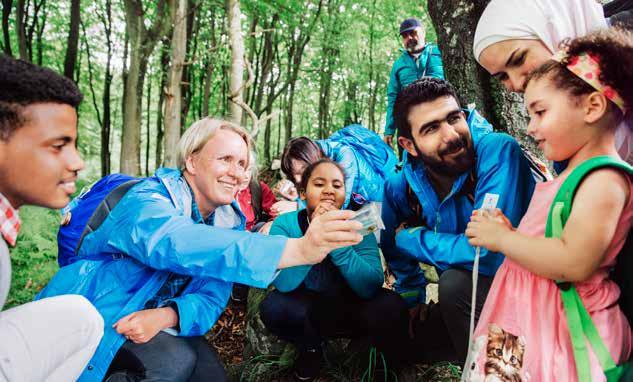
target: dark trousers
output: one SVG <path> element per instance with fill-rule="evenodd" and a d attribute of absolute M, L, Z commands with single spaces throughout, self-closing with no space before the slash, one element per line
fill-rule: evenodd
<path fill-rule="evenodd" d="M 223 366 L 214 350 L 210 348 L 203 337 L 177 337 L 160 331 L 154 338 L 144 344 L 136 344 L 130 341 L 126 341 L 116 354 L 106 376 L 106 382 L 166 381 L 226 381 L 227 379 Z"/>
<path fill-rule="evenodd" d="M 397 293 L 383 288 L 372 299 L 364 300 L 351 293 L 342 293 L 332 296 L 328 296 L 301 288 L 285 294 L 274 289 L 262 302 L 260 308 L 262 321 L 271 332 L 281 338 L 294 344 L 300 348 L 315 348 L 325 340 L 331 338 L 366 338 L 371 345 L 377 347 L 389 359 L 394 360 L 394 355 L 400 351 L 406 342 L 408 317 L 405 303 Z"/>
<path fill-rule="evenodd" d="M 456 269 L 449 269 L 442 273 L 439 279 L 439 303 L 432 306 L 425 321 L 414 324 L 414 337 L 411 351 L 416 361 L 430 362 L 449 361 L 464 364 L 467 355 L 472 292 L 472 282 L 471 271 Z M 492 282 L 493 277 L 487 277 L 480 274 L 478 278 L 476 307 L 475 312 L 475 323 L 477 322 Z"/>

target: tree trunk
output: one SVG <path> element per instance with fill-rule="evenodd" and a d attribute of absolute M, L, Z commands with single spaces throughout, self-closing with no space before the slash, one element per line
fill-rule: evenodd
<path fill-rule="evenodd" d="M 74 75 L 76 62 L 77 62 L 80 17 L 80 0 L 71 0 L 71 16 L 68 36 L 66 53 L 64 63 L 64 75 L 71 80 L 75 80 Z"/>
<path fill-rule="evenodd" d="M 38 49 L 37 60 L 38 65 L 42 66 L 43 62 L 43 49 L 44 51 L 43 42 L 43 34 L 46 24 L 48 14 L 45 1 L 42 6 L 44 7 L 43 11 L 44 13 L 42 17 L 38 19 L 36 34 L 36 44 Z"/>
<path fill-rule="evenodd" d="M 140 152 L 140 106 L 138 101 L 139 95 L 142 91 L 143 85 L 140 77 L 145 75 L 140 71 L 141 51 L 141 37 L 140 28 L 142 28 L 142 18 L 135 16 L 133 21 L 128 21 L 130 42 L 129 63 L 125 85 L 124 100 L 124 108 L 120 162 L 121 172 L 132 175 L 140 175 L 140 164 L 139 160 Z"/>
<path fill-rule="evenodd" d="M 289 50 L 289 62 L 291 62 L 288 71 L 288 83 L 289 89 L 288 94 L 285 125 L 286 139 L 292 137 L 293 114 L 294 102 L 294 94 L 296 83 L 301 65 L 305 48 L 310 40 L 312 32 L 320 16 L 323 0 L 319 0 L 314 16 L 307 28 L 302 28 L 297 38 L 292 41 Z M 304 17 L 302 16 L 299 22 L 299 25 L 304 25 Z M 291 30 L 291 39 L 293 38 Z"/>
<path fill-rule="evenodd" d="M 163 143 L 164 139 L 163 120 L 163 110 L 165 95 L 165 89 L 167 81 L 167 71 L 169 64 L 169 55 L 166 47 L 168 43 L 168 39 L 163 39 L 160 60 L 161 65 L 160 76 L 159 96 L 157 108 L 156 131 L 156 160 L 155 167 L 158 168 L 163 166 Z"/>
<path fill-rule="evenodd" d="M 375 76 L 374 59 L 375 31 L 374 27 L 376 8 L 376 0 L 372 0 L 371 11 L 369 30 L 369 34 L 368 71 L 369 69 L 368 78 L 369 91 L 368 110 L 368 126 L 370 130 L 375 132 L 377 131 L 376 122 L 376 113 L 377 91 L 377 85 Z"/>
<path fill-rule="evenodd" d="M 207 45 L 206 53 L 207 53 L 206 59 L 203 96 L 202 105 L 202 116 L 206 118 L 209 114 L 209 101 L 211 92 L 212 76 L 215 67 L 213 57 L 213 53 L 217 46 L 216 34 L 215 25 L 215 11 L 212 7 L 210 18 L 210 36 L 211 34 L 210 42 L 210 46 Z"/>
<path fill-rule="evenodd" d="M 145 176 L 149 176 L 149 161 L 150 153 L 151 133 L 150 129 L 151 103 L 151 85 L 152 87 L 151 75 L 148 79 L 147 84 L 146 110 L 146 136 L 145 159 Z"/>
<path fill-rule="evenodd" d="M 262 112 L 261 107 L 263 100 L 263 95 L 273 67 L 274 54 L 272 37 L 277 23 L 279 19 L 279 15 L 275 13 L 269 25 L 265 28 L 268 30 L 264 32 L 261 63 L 261 74 L 258 86 L 254 86 L 255 95 L 254 102 L 254 111 L 259 116 Z M 272 103 L 269 110 L 267 105 L 266 113 L 271 114 Z M 272 90 L 274 93 L 274 88 Z"/>
<path fill-rule="evenodd" d="M 198 45 L 198 37 L 200 29 L 200 18 L 197 16 L 199 5 L 192 0 L 187 0 L 186 9 L 187 9 L 186 22 L 186 44 L 185 57 L 183 61 L 181 88 L 181 122 L 181 132 L 185 131 L 185 125 L 187 121 L 187 117 L 191 106 L 195 88 L 194 85 L 195 74 L 191 63 L 196 60 Z"/>
<path fill-rule="evenodd" d="M 2 0 L 2 7 L 3 5 L 2 14 L 2 20 L 3 40 L 3 44 L 4 52 L 12 57 L 12 53 L 11 44 L 9 30 L 9 21 L 12 8 L 13 4 L 13 0 Z"/>
<path fill-rule="evenodd" d="M 24 60 L 29 60 L 27 48 L 25 28 L 25 0 L 18 0 L 17 8 L 16 13 L 16 23 L 17 33 L 19 52 L 19 57 Z"/>
<path fill-rule="evenodd" d="M 168 167 L 176 167 L 177 147 L 180 138 L 181 120 L 182 91 L 181 87 L 182 75 L 187 43 L 187 0 L 174 0 L 172 11 L 174 15 L 172 19 L 174 24 L 173 35 L 171 41 L 171 64 L 169 76 L 168 89 L 165 97 L 165 119 L 164 123 L 165 145 L 164 151 L 165 165 Z"/>
<path fill-rule="evenodd" d="M 130 41 L 130 64 L 125 85 L 123 127 L 120 164 L 121 172 L 133 175 L 141 174 L 140 161 L 140 137 L 141 115 L 141 104 L 143 93 L 145 75 L 149 58 L 159 37 L 165 34 L 164 30 L 166 13 L 164 0 L 160 0 L 157 5 L 155 18 L 149 30 L 145 28 L 144 21 L 145 13 L 143 9 L 141 0 L 125 0 L 126 26 Z"/>
<path fill-rule="evenodd" d="M 244 69 L 244 43 L 242 34 L 240 21 L 241 17 L 241 13 L 239 5 L 239 0 L 226 0 L 226 7 L 228 27 L 229 44 L 231 48 L 231 64 L 229 88 L 229 119 L 235 123 L 240 124 L 242 117 L 242 108 L 232 100 L 242 101 L 243 97 L 243 87 L 244 81 L 243 77 Z"/>
<path fill-rule="evenodd" d="M 110 97 L 112 78 L 111 66 L 112 52 L 112 42 L 111 38 L 112 30 L 112 9 L 111 0 L 106 0 L 104 13 L 101 18 L 104 28 L 106 40 L 107 54 L 107 58 L 104 79 L 104 85 L 102 98 L 103 112 L 103 123 L 101 127 L 101 172 L 102 176 L 108 175 L 111 170 L 110 134 L 111 128 L 111 114 Z"/>

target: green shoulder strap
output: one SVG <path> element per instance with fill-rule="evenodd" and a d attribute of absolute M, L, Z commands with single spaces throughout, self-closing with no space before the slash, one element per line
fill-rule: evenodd
<path fill-rule="evenodd" d="M 589 352 L 587 348 L 585 338 L 589 342 L 603 369 L 608 382 L 617 382 L 625 371 L 624 365 L 616 365 L 600 336 L 574 285 L 569 282 L 558 282 L 569 328 L 579 382 L 591 381 L 591 374 L 589 358 Z M 563 183 L 558 191 L 550 208 L 546 226 L 545 236 L 557 238 L 561 236 L 565 224 L 571 212 L 574 196 L 579 185 L 586 175 L 596 169 L 606 167 L 614 167 L 633 175 L 633 168 L 625 162 L 608 156 L 600 156 L 588 160 L 580 164 L 568 177 Z"/>

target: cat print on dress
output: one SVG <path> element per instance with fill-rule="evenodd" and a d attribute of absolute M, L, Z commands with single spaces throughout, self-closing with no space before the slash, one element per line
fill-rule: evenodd
<path fill-rule="evenodd" d="M 486 347 L 485 378 L 484 382 L 515 382 L 524 381 L 521 375 L 521 371 L 525 349 L 525 341 L 523 337 L 516 336 L 511 333 L 507 332 L 495 324 L 490 324 L 488 328 L 488 339 Z"/>

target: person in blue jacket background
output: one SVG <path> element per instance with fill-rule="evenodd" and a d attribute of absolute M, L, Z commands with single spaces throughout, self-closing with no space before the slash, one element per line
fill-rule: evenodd
<path fill-rule="evenodd" d="M 344 206 L 348 206 L 353 194 L 359 195 L 366 201 L 382 202 L 384 181 L 394 170 L 397 163 L 397 159 L 392 149 L 385 144 L 377 134 L 358 124 L 353 124 L 339 130 L 326 139 L 315 141 L 307 137 L 296 137 L 289 140 L 284 149 L 281 159 L 281 171 L 298 186 L 301 182 L 301 175 L 308 165 L 324 157 L 328 157 L 340 164 L 345 171 L 346 191 Z M 277 213 L 281 213 L 297 209 L 297 205 L 303 207 L 301 200 L 294 202 L 278 202 L 272 207 Z"/>
<path fill-rule="evenodd" d="M 443 65 L 439 49 L 436 44 L 426 43 L 424 26 L 418 19 L 410 18 L 403 21 L 400 26 L 399 33 L 401 37 L 403 46 L 401 55 L 393 64 L 387 89 L 387 99 L 386 120 L 384 130 L 384 140 L 391 147 L 393 143 L 393 138 L 396 128 L 394 124 L 393 110 L 398 93 L 408 85 L 417 80 L 425 76 L 434 77 L 444 79 Z"/>
<path fill-rule="evenodd" d="M 37 298 L 66 294 L 81 294 L 91 301 L 105 320 L 104 336 L 80 379 L 88 381 L 121 381 L 159 378 L 166 381 L 226 380 L 223 368 L 202 337 L 213 325 L 225 308 L 233 281 L 264 288 L 273 280 L 278 268 L 319 262 L 333 249 L 359 243 L 363 238 L 353 230 L 360 228 L 360 223 L 345 220 L 353 216 L 352 211 L 335 211 L 316 218 L 304 237 L 295 239 L 242 232 L 246 220 L 233 199 L 247 167 L 250 139 L 243 129 L 227 122 L 206 118 L 193 124 L 184 134 L 179 144 L 178 169 L 159 169 L 154 176 L 142 181 L 127 192 L 98 229 L 85 237 L 78 254 L 80 259 L 60 269 Z"/>
<path fill-rule="evenodd" d="M 493 132 L 491 125 L 474 110 L 461 110 L 455 90 L 444 80 L 426 77 L 415 82 L 399 93 L 394 113 L 399 131 L 398 143 L 406 150 L 401 170 L 386 180 L 382 216 L 386 229 L 381 233 L 381 247 L 389 267 L 397 279 L 395 288 L 408 302 L 411 307 L 424 302 L 426 281 L 418 262 L 433 264 L 440 271 L 439 288 L 439 304 L 432 307 L 426 321 L 415 325 L 415 341 L 419 343 L 419 357 L 428 361 L 445 360 L 464 361 L 467 353 L 472 286 L 471 274 L 476 250 L 469 245 L 464 232 L 473 210 L 481 208 L 486 193 L 495 194 L 499 197 L 497 207 L 505 211 L 513 224 L 517 224 L 527 208 L 534 186 L 529 164 L 516 141 L 507 134 Z M 476 311 L 478 317 L 494 275 L 504 256 L 481 249 Z"/>
<path fill-rule="evenodd" d="M 302 380 L 308 380 L 318 376 L 322 363 L 322 342 L 329 338 L 367 338 L 371 344 L 385 353 L 389 368 L 394 368 L 393 362 L 396 351 L 404 346 L 407 339 L 407 329 L 408 317 L 405 303 L 395 292 L 382 288 L 384 277 L 376 237 L 368 233 L 360 244 L 332 251 L 321 263 L 313 266 L 298 266 L 282 270 L 273 283 L 276 289 L 270 292 L 260 305 L 261 319 L 271 332 L 297 346 L 299 356 L 295 364 L 296 375 Z M 337 163 L 328 158 L 322 158 L 305 169 L 299 188 L 302 197 L 306 202 L 306 208 L 280 216 L 273 223 L 270 233 L 291 237 L 302 237 L 315 217 L 332 210 L 341 209 L 345 198 L 345 179 L 343 168 Z"/>

